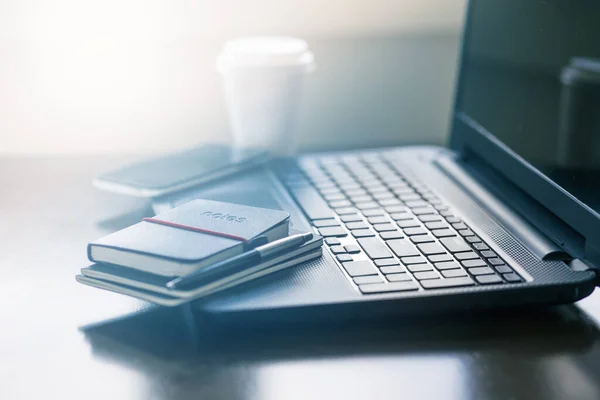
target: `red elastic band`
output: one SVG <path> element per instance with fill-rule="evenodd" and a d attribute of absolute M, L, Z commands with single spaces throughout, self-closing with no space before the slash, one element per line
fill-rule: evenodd
<path fill-rule="evenodd" d="M 247 244 L 248 240 L 242 237 L 222 232 L 213 231 L 192 226 L 171 222 L 153 218 L 143 218 L 142 221 L 149 222 L 176 228 L 188 230 L 196 232 L 204 233 L 212 235 L 224 237 L 241 241 Z"/>

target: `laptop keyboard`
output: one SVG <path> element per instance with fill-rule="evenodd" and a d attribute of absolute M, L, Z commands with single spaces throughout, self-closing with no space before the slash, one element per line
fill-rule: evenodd
<path fill-rule="evenodd" d="M 361 155 L 307 158 L 300 161 L 298 171 L 287 171 L 282 179 L 290 192 L 322 236 L 331 253 L 337 260 L 348 276 L 363 294 L 443 289 L 469 286 L 516 283 L 524 280 L 459 218 L 424 184 L 415 180 L 399 161 L 379 152 Z"/>

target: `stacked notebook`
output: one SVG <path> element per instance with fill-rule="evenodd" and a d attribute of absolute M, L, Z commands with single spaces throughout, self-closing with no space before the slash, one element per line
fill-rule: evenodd
<path fill-rule="evenodd" d="M 299 232 L 289 232 L 289 216 L 287 212 L 205 200 L 195 200 L 109 235 L 88 245 L 88 258 L 96 264 L 83 268 L 76 278 L 80 283 L 132 296 L 166 306 L 174 306 L 218 292 L 321 256 L 322 238 L 316 236 L 301 245 L 260 260 L 256 263 L 242 266 L 228 273 L 215 273 L 215 266 L 227 265 L 228 260 L 252 250 Z M 193 286 L 187 285 L 184 289 L 169 288 L 167 284 L 177 278 L 195 277 Z"/>

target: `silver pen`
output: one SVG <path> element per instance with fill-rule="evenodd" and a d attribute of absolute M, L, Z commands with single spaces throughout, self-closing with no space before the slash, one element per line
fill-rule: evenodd
<path fill-rule="evenodd" d="M 267 259 L 299 247 L 303 245 L 314 238 L 313 233 L 303 233 L 286 237 L 258 247 L 231 258 L 222 261 L 207 267 L 169 281 L 165 286 L 169 289 L 183 289 L 196 286 L 200 282 L 209 278 L 213 275 L 226 276 L 234 273 L 250 265 L 255 265 Z"/>

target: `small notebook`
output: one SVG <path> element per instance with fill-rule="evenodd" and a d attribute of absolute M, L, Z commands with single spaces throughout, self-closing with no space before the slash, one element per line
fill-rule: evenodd
<path fill-rule="evenodd" d="M 95 241 L 88 245 L 88 258 L 93 262 L 114 264 L 161 276 L 170 277 L 181 276 L 242 253 L 253 247 L 273 241 L 287 236 L 289 228 L 289 213 L 282 211 L 200 199 L 194 200 L 168 211 Z"/>
<path fill-rule="evenodd" d="M 77 281 L 83 284 L 131 296 L 165 306 L 175 306 L 216 293 L 265 276 L 284 269 L 318 258 L 322 255 L 322 238 L 317 236 L 297 249 L 267 260 L 257 265 L 249 265 L 246 269 L 188 290 L 169 290 L 165 285 L 171 278 L 133 269 L 107 264 L 95 264 L 81 269 L 81 274 L 76 276 Z"/>

